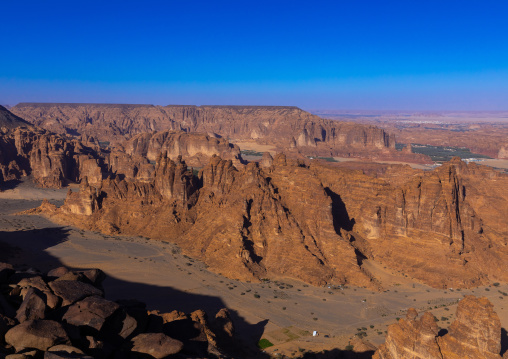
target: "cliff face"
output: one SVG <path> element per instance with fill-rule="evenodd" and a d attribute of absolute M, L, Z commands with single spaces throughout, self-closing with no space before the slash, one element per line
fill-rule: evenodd
<path fill-rule="evenodd" d="M 327 282 L 348 283 L 371 287 L 376 285 L 359 266 L 354 248 L 349 244 L 349 240 L 335 231 L 332 220 L 331 201 L 324 189 L 308 170 L 295 163 L 288 163 L 282 154 L 275 158 L 275 164 L 267 173 L 253 163 L 238 171 L 230 162 L 214 156 L 196 179 L 186 168 L 186 164 L 179 160 L 173 161 L 163 156 L 158 159 L 154 178 L 151 183 L 132 182 L 107 179 L 96 189 L 88 185 L 82 187 L 79 192 L 69 194 L 65 205 L 56 212 L 55 216 L 82 226 L 108 232 L 137 233 L 178 243 L 187 254 L 203 260 L 214 270 L 229 277 L 245 280 L 255 280 L 267 277 L 293 277 L 321 286 Z"/>
<path fill-rule="evenodd" d="M 432 314 L 426 311 L 419 319 L 418 314 L 413 308 L 409 310 L 405 319 L 400 319 L 398 323 L 391 325 L 388 329 L 385 343 L 381 345 L 374 355 L 373 359 L 407 359 L 411 358 L 428 359 L 455 359 L 464 358 L 487 359 L 501 359 L 501 322 L 488 299 L 471 296 L 466 296 L 459 304 L 457 310 L 457 318 L 448 329 L 447 333 L 442 336 L 438 335 L 438 327 Z"/>
<path fill-rule="evenodd" d="M 102 163 L 100 149 L 96 146 L 89 147 L 76 140 L 68 140 L 58 135 L 52 134 L 40 129 L 19 127 L 0 135 L 0 170 L 4 180 L 18 179 L 23 176 L 31 174 L 35 183 L 42 187 L 61 188 L 67 181 L 79 182 L 87 176 L 91 183 L 98 184 L 102 179 Z"/>
<path fill-rule="evenodd" d="M 309 166 L 280 154 L 270 160 L 267 155 L 263 168 L 253 162 L 237 170 L 232 163 L 216 156 L 200 171 L 199 178 L 193 177 L 179 158 L 175 162 L 164 156 L 159 157 L 153 179 L 149 182 L 106 180 L 97 189 L 98 204 L 88 218 L 77 216 L 66 218 L 88 228 L 99 230 L 145 235 L 178 243 L 189 255 L 202 259 L 214 270 L 230 277 L 246 280 L 268 277 L 293 277 L 313 284 L 348 283 L 370 287 L 379 287 L 374 273 L 367 272 L 363 267 L 363 260 L 372 260 L 402 272 L 435 287 L 470 287 L 491 281 L 508 279 L 507 222 L 502 220 L 507 215 L 508 199 L 504 190 L 508 184 L 508 176 L 489 169 L 455 160 L 429 173 L 403 168 L 406 179 L 395 179 L 390 171 L 376 178 L 362 172 L 318 165 Z M 89 202 L 90 192 L 84 191 L 85 200 Z M 489 201 L 496 205 L 489 210 Z"/>
<path fill-rule="evenodd" d="M 212 155 L 217 155 L 227 160 L 232 160 L 236 166 L 241 165 L 242 161 L 239 147 L 230 143 L 224 139 L 220 139 L 201 133 L 188 133 L 181 131 L 160 131 L 162 132 L 146 133 L 136 135 L 126 142 L 124 146 L 126 153 L 132 156 L 146 157 L 149 161 L 155 161 L 160 153 L 165 153 L 171 158 L 182 156 L 188 165 L 201 168 L 207 164 Z"/>
<path fill-rule="evenodd" d="M 255 140 L 261 143 L 271 144 L 283 148 L 295 146 L 302 151 L 330 155 L 370 154 L 384 150 L 395 152 L 395 138 L 384 131 L 376 127 L 323 119 L 295 107 L 227 106 L 173 106 L 127 105 L 61 104 L 36 104 L 22 103 L 12 108 L 13 112 L 34 124 L 58 133 L 66 133 L 78 135 L 90 135 L 106 141 L 128 138 L 143 132 L 178 130 L 189 132 L 214 133 L 231 140 Z"/>

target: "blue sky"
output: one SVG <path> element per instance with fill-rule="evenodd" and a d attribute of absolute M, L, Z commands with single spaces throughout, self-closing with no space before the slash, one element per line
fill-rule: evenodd
<path fill-rule="evenodd" d="M 0 60 L 0 104 L 15 104 L 23 101 L 182 104 L 295 105 L 307 109 L 508 110 L 508 1 L 415 1 L 241 1 L 78 1 L 17 1 L 3 2 L 0 40 L 4 50 Z"/>

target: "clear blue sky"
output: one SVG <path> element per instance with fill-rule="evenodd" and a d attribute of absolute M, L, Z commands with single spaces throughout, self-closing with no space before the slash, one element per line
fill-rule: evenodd
<path fill-rule="evenodd" d="M 4 51 L 0 57 L 0 104 L 15 104 L 22 101 L 181 104 L 220 104 L 295 105 L 303 108 L 339 109 L 508 110 L 508 1 L 427 0 L 375 1 L 275 1 L 220 0 L 198 1 L 105 1 L 28 1 L 18 0 L 1 2 L 0 42 Z"/>

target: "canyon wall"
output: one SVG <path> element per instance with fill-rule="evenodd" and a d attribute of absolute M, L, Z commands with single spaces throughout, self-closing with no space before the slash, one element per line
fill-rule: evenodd
<path fill-rule="evenodd" d="M 295 147 L 306 153 L 328 155 L 365 155 L 381 151 L 395 152 L 395 138 L 378 127 L 323 119 L 295 107 L 261 106 L 168 106 L 134 105 L 78 104 L 55 104 L 21 103 L 10 109 L 17 115 L 36 125 L 58 133 L 93 136 L 103 141 L 118 141 L 145 132 L 176 130 L 216 134 L 232 141 L 253 140 L 259 143 L 269 144 L 283 148 Z"/>
<path fill-rule="evenodd" d="M 245 280 L 284 277 L 296 278 L 317 285 L 328 283 L 351 284 L 373 288 L 382 286 L 375 273 L 369 273 L 362 264 L 366 260 L 374 261 L 435 287 L 473 287 L 493 281 L 508 281 L 508 226 L 506 222 L 508 199 L 504 189 L 508 184 L 508 176 L 485 167 L 454 160 L 433 171 L 425 172 L 399 166 L 405 178 L 394 179 L 392 172 L 377 176 L 316 163 L 309 166 L 280 154 L 272 158 L 265 156 L 264 166 L 252 163 L 237 169 L 232 163 L 216 156 L 194 177 L 179 158 L 173 161 L 163 156 L 157 160 L 157 171 L 151 181 L 145 182 L 112 179 L 103 181 L 101 185 L 70 194 L 75 199 L 83 196 L 88 204 L 91 192 L 96 194 L 98 201 L 86 211 L 76 212 L 67 205 L 50 215 L 90 229 L 115 233 L 140 234 L 177 243 L 187 254 L 205 261 L 211 269 L 229 277 Z"/>

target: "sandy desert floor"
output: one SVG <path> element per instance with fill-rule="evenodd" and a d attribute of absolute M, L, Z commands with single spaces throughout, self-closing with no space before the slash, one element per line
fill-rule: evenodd
<path fill-rule="evenodd" d="M 45 271 L 63 265 L 77 269 L 100 268 L 109 275 L 104 284 L 108 300 L 135 298 L 145 302 L 149 310 L 171 311 L 176 309 L 186 312 L 204 308 L 210 316 L 223 306 L 231 309 L 239 337 L 245 344 L 254 346 L 262 337 L 275 344 L 265 352 L 298 356 L 305 350 L 319 351 L 345 347 L 353 335 L 359 331 L 366 331 L 368 340 L 377 345 L 383 342 L 387 326 L 403 316 L 408 308 L 413 307 L 420 311 L 429 310 L 439 319 L 439 325 L 444 328 L 453 320 L 457 302 L 467 293 L 488 297 L 493 303 L 504 328 L 508 328 L 508 296 L 503 295 L 508 289 L 507 283 L 468 290 L 437 290 L 390 271 L 376 263 L 367 261 L 368 270 L 375 273 L 386 285 L 382 293 L 354 287 L 315 287 L 290 279 L 258 283 L 248 283 L 231 280 L 209 271 L 203 263 L 183 255 L 177 246 L 143 237 L 111 236 L 56 224 L 40 216 L 18 215 L 14 213 L 38 206 L 44 198 L 58 205 L 62 204 L 68 189 L 57 190 L 37 189 L 28 181 L 23 181 L 16 188 L 0 192 L 0 260 Z M 316 338 L 310 335 L 315 329 L 320 333 Z"/>

